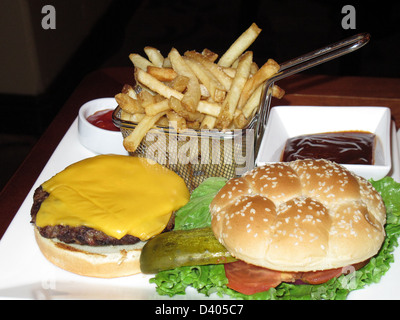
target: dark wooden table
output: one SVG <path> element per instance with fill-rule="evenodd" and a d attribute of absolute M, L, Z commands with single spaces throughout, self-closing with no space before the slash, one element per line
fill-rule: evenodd
<path fill-rule="evenodd" d="M 93 99 L 113 96 L 120 91 L 124 83 L 133 83 L 133 68 L 110 68 L 97 71 L 86 76 L 76 89 L 16 172 L 3 189 L 0 195 L 0 236 L 1 238 L 56 147 L 76 117 L 81 104 Z M 277 83 L 287 92 L 282 100 L 273 99 L 272 105 L 305 105 L 350 106 L 386 106 L 391 108 L 393 117 L 396 122 L 396 126 L 400 129 L 400 79 L 353 77 L 344 77 L 296 75 Z"/>

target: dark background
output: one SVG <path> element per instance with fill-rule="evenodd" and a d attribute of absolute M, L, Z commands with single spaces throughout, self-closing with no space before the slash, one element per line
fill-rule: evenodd
<path fill-rule="evenodd" d="M 227 1 L 209 0 L 195 1 L 191 0 L 169 1 L 156 0 L 142 1 L 114 0 L 56 1 L 27 0 L 32 27 L 35 31 L 35 39 L 40 43 L 39 58 L 42 68 L 51 68 L 51 60 L 58 50 L 63 50 L 62 39 L 81 32 L 77 22 L 87 21 L 94 12 L 93 7 L 101 3 L 107 7 L 95 20 L 63 64 L 54 74 L 43 89 L 35 94 L 19 94 L 4 92 L 0 93 L 0 104 L 2 123 L 0 134 L 0 188 L 5 184 L 69 96 L 85 75 L 99 68 L 123 66 L 132 67 L 127 55 L 133 52 L 144 54 L 143 47 L 147 45 L 157 47 L 163 54 L 167 54 L 172 46 L 183 52 L 190 49 L 201 50 L 206 47 L 221 55 L 236 38 L 254 22 L 264 30 L 252 46 L 255 61 L 261 64 L 269 58 L 282 62 L 360 32 L 370 32 L 371 42 L 361 50 L 308 71 L 308 73 L 344 76 L 399 77 L 400 66 L 398 62 L 400 37 L 400 3 L 392 1 L 313 1 L 279 0 L 257 1 L 241 0 Z M 55 31 L 41 29 L 42 14 L 39 9 L 46 4 L 55 6 L 57 23 Z M 356 29 L 344 30 L 341 23 L 345 14 L 341 12 L 344 5 L 353 5 L 356 10 Z M 74 10 L 64 10 L 67 2 Z M 7 44 L 2 41 L 2 50 L 7 50 Z M 7 73 L 0 76 L 7 78 Z"/>

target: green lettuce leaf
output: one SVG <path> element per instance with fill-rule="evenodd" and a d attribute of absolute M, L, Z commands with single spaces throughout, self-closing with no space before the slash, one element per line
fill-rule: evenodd
<path fill-rule="evenodd" d="M 150 282 L 155 283 L 157 292 L 161 295 L 173 296 L 179 294 L 184 294 L 188 286 L 195 288 L 199 292 L 207 296 L 215 293 L 220 296 L 227 295 L 237 299 L 256 300 L 321 300 L 345 300 L 351 291 L 360 289 L 372 283 L 378 283 L 383 275 L 389 270 L 390 264 L 394 261 L 393 252 L 398 245 L 398 238 L 400 234 L 400 185 L 388 176 L 378 181 L 371 181 L 376 190 L 381 194 L 387 209 L 386 238 L 378 254 L 370 260 L 368 264 L 355 272 L 332 279 L 326 283 L 318 285 L 296 285 L 288 283 L 282 283 L 278 286 L 267 291 L 249 295 L 245 295 L 228 288 L 223 265 L 215 265 L 183 267 L 158 273 Z M 177 212 L 176 219 L 178 223 L 177 228 L 186 229 L 210 226 L 211 219 L 208 207 L 213 198 L 220 188 L 227 182 L 224 178 L 209 178 L 194 191 L 188 204 Z"/>
<path fill-rule="evenodd" d="M 400 184 L 396 182 L 392 177 L 386 177 L 382 179 L 377 181 L 370 181 L 374 187 L 381 195 L 387 209 L 387 225 L 393 224 L 398 225 L 400 224 L 400 196 L 399 198 L 400 190 Z"/>
<path fill-rule="evenodd" d="M 175 230 L 184 230 L 207 227 L 211 225 L 211 217 L 209 211 L 209 206 L 211 202 L 220 189 L 226 184 L 227 178 L 213 177 L 207 179 L 198 186 L 191 194 L 190 201 L 176 212 L 175 225 Z"/>

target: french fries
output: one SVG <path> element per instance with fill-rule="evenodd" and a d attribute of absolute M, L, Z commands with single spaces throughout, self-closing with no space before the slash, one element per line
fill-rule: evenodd
<path fill-rule="evenodd" d="M 234 114 L 242 91 L 245 85 L 250 73 L 250 69 L 252 62 L 253 54 L 251 51 L 247 51 L 246 53 L 242 55 L 238 64 L 237 70 L 230 89 L 228 94 L 222 105 L 222 109 L 218 117 L 218 123 L 220 123 L 222 128 L 224 129 L 228 128 L 233 119 Z"/>
<path fill-rule="evenodd" d="M 174 97 L 169 98 L 169 105 L 172 110 L 177 114 L 186 119 L 189 121 L 201 121 L 204 117 L 204 115 L 196 111 L 192 112 L 186 109 L 181 101 Z"/>
<path fill-rule="evenodd" d="M 115 96 L 115 99 L 122 110 L 128 113 L 133 114 L 140 113 L 144 113 L 144 109 L 138 99 L 134 99 L 127 94 L 125 93 L 120 93 Z"/>
<path fill-rule="evenodd" d="M 252 77 L 248 79 L 242 91 L 239 103 L 238 108 L 241 109 L 256 89 L 263 83 L 268 79 L 278 72 L 280 67 L 278 63 L 276 63 L 273 59 L 269 59 Z"/>
<path fill-rule="evenodd" d="M 155 92 L 168 99 L 172 96 L 176 97 L 177 99 L 182 100 L 184 96 L 181 92 L 178 91 L 171 88 L 148 73 L 143 71 L 142 69 L 136 68 L 135 69 L 135 75 L 136 81 L 147 87 L 151 90 Z"/>
<path fill-rule="evenodd" d="M 253 43 L 260 33 L 261 29 L 254 23 L 231 45 L 231 46 L 220 59 L 217 64 L 222 67 L 230 67 L 235 60 Z"/>
<path fill-rule="evenodd" d="M 155 67 L 162 67 L 164 63 L 164 58 L 158 49 L 157 49 L 153 47 L 146 46 L 144 49 L 144 50 L 150 61 Z"/>
<path fill-rule="evenodd" d="M 232 82 L 232 78 L 228 74 L 224 72 L 224 69 L 223 69 L 216 64 L 212 62 L 206 57 L 201 54 L 194 51 L 189 51 L 185 53 L 185 55 L 199 62 L 214 75 L 217 80 L 223 85 L 227 92 L 230 88 Z"/>
<path fill-rule="evenodd" d="M 135 68 L 139 68 L 143 70 L 147 70 L 147 67 L 153 65 L 150 61 L 138 54 L 135 54 L 133 53 L 128 56 L 135 67 Z"/>
<path fill-rule="evenodd" d="M 134 152 L 148 131 L 155 126 L 169 126 L 180 132 L 190 129 L 210 129 L 227 130 L 245 127 L 257 112 L 264 86 L 265 81 L 277 73 L 280 67 L 273 59 L 269 59 L 260 69 L 253 59 L 253 52 L 247 50 L 262 31 L 254 22 L 246 31 L 242 33 L 223 55 L 218 59 L 218 54 L 206 48 L 201 52 L 193 51 L 185 51 L 182 56 L 175 47 L 164 57 L 157 48 L 148 46 L 144 47 L 145 57 L 133 52 L 128 56 L 134 66 L 134 75 L 137 87 L 125 85 L 122 90 L 115 98 L 122 110 L 121 117 L 129 121 L 136 122 L 137 126 L 124 140 L 124 145 L 127 151 Z M 285 91 L 275 85 L 271 88 L 272 96 L 280 98 L 284 96 Z"/>
<path fill-rule="evenodd" d="M 182 102 L 189 111 L 194 112 L 196 109 L 201 96 L 200 85 L 199 81 L 195 74 L 192 70 L 186 63 L 178 51 L 174 48 L 172 48 L 168 56 L 172 65 L 173 69 L 178 73 L 190 79 L 187 85 L 186 91 L 182 99 L 181 98 Z"/>
<path fill-rule="evenodd" d="M 205 86 L 211 97 L 215 102 L 221 102 L 225 99 L 226 91 L 222 85 L 208 69 L 203 67 L 201 63 L 195 60 L 187 57 L 184 61 L 187 63 L 200 82 Z"/>

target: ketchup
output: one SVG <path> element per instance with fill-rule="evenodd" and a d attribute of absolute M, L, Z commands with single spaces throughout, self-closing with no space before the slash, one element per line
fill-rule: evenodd
<path fill-rule="evenodd" d="M 314 159 L 325 159 L 344 164 L 373 164 L 373 154 L 375 143 L 375 134 L 368 132 L 348 131 L 350 132 L 338 132 L 304 135 L 295 137 L 288 139 L 282 157 L 282 161 L 286 162 L 298 159 L 305 159 L 309 158 Z"/>
<path fill-rule="evenodd" d="M 89 116 L 87 119 L 90 123 L 102 129 L 113 131 L 119 131 L 119 128 L 115 126 L 113 122 L 112 121 L 112 116 L 113 110 L 100 110 Z"/>

